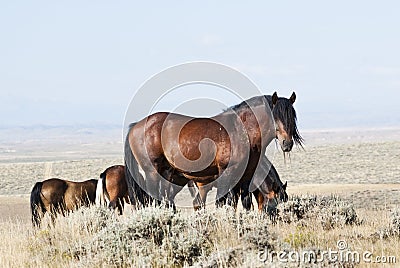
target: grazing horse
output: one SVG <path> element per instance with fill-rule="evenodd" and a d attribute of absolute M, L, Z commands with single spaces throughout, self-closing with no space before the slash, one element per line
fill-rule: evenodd
<path fill-rule="evenodd" d="M 46 212 L 50 213 L 53 221 L 58 213 L 65 215 L 65 212 L 71 211 L 83 206 L 87 206 L 95 203 L 95 196 L 97 180 L 93 179 L 81 182 L 75 182 L 54 178 L 35 183 L 31 193 L 30 198 L 30 202 L 32 217 L 32 221 L 33 225 L 39 227 L 43 216 Z"/>
<path fill-rule="evenodd" d="M 266 95 L 254 97 L 235 106 L 211 118 L 195 118 L 173 113 L 160 112 L 151 115 L 130 126 L 125 143 L 125 151 L 126 177 L 130 199 L 137 206 L 146 206 L 155 198 L 159 200 L 165 198 L 169 202 L 173 204 L 175 196 L 189 180 L 203 184 L 207 184 L 218 179 L 217 198 L 221 198 L 234 187 L 240 189 L 242 183 L 247 183 L 253 178 L 260 158 L 265 152 L 267 146 L 274 138 L 278 139 L 283 152 L 290 152 L 294 143 L 301 144 L 302 139 L 297 130 L 295 110 L 292 105 L 297 97 L 294 92 L 289 99 L 278 97 L 276 92 L 272 95 Z"/>
<path fill-rule="evenodd" d="M 260 185 L 252 192 L 257 202 L 259 211 L 270 211 L 275 210 L 276 206 L 281 202 L 285 202 L 288 200 L 288 196 L 286 192 L 287 182 L 283 184 L 278 173 L 276 169 L 270 161 L 264 156 L 262 160 L 263 164 L 261 168 L 268 172 L 267 175 Z M 238 195 L 234 196 L 237 205 Z M 248 186 L 242 183 L 241 187 L 246 187 Z M 246 204 L 242 202 L 245 207 Z M 243 202 L 243 196 L 242 199 Z"/>
<path fill-rule="evenodd" d="M 278 203 L 282 202 L 286 202 L 288 200 L 288 196 L 286 192 L 287 182 L 283 184 L 275 168 L 265 156 L 263 158 L 263 168 L 267 174 L 265 178 L 257 188 L 252 192 L 257 202 L 259 212 L 260 211 L 270 211 L 274 209 Z M 199 209 L 205 206 L 206 198 L 209 191 L 214 187 L 218 187 L 216 182 L 205 184 L 194 183 L 192 180 L 188 184 L 191 195 L 194 197 L 193 204 L 195 210 Z M 232 196 L 228 204 L 232 205 L 236 208 L 238 203 L 239 195 L 242 195 L 242 204 L 245 206 L 246 202 L 243 202 L 243 192 L 244 192 L 242 188 L 246 186 L 249 187 L 249 185 L 243 183 L 239 192 Z M 194 187 L 197 187 L 197 191 L 194 190 Z M 229 194 L 233 194 L 231 191 Z M 248 209 L 247 207 L 243 208 Z M 251 199 L 251 192 L 250 197 Z"/>
<path fill-rule="evenodd" d="M 287 182 L 283 184 L 279 177 L 279 176 L 274 166 L 271 163 L 271 167 L 267 176 L 264 181 L 253 193 L 257 201 L 259 211 L 268 211 L 275 210 L 276 206 L 281 202 L 287 202 L 288 198 L 286 191 L 287 186 Z"/>
<path fill-rule="evenodd" d="M 125 178 L 125 167 L 122 165 L 115 165 L 107 168 L 104 172 L 100 174 L 100 178 L 97 184 L 96 193 L 96 205 L 100 205 L 107 204 L 110 208 L 114 210 L 117 208 L 120 215 L 123 213 L 124 203 L 129 203 L 127 184 Z"/>

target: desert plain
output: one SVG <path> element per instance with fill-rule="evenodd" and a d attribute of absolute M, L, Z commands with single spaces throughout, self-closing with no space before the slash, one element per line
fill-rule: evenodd
<path fill-rule="evenodd" d="M 306 195 L 327 196 L 334 195 L 354 205 L 359 215 L 373 216 L 375 217 L 368 225 L 366 236 L 370 236 L 373 229 L 379 225 L 380 217 L 384 217 L 387 223 L 390 211 L 398 209 L 400 201 L 400 128 L 382 128 L 378 129 L 342 129 L 301 131 L 305 141 L 304 148 L 296 147 L 286 158 L 281 151 L 277 150 L 272 160 L 283 182 L 288 181 L 288 196 Z M 30 226 L 29 194 L 35 182 L 54 177 L 77 181 L 95 178 L 107 167 L 116 164 L 123 164 L 123 139 L 122 129 L 80 128 L 66 129 L 61 127 L 43 128 L 31 130 L 26 128 L 0 129 L 0 222 L 4 232 L 10 224 Z M 190 196 L 184 192 L 177 197 L 177 204 L 191 204 Z M 381 245 L 382 252 L 390 252 L 391 245 Z M 393 249 L 398 250 L 400 246 L 396 244 Z M 212 201 L 207 206 L 213 207 Z M 3 263 L 18 263 L 4 261 Z"/>
<path fill-rule="evenodd" d="M 272 160 L 283 182 L 288 181 L 288 194 L 336 194 L 351 201 L 359 208 L 377 209 L 393 207 L 400 204 L 400 128 L 383 128 L 381 129 L 343 129 L 302 131 L 305 141 L 304 148 L 295 147 L 287 158 L 277 149 Z M 50 128 L 35 129 L 33 136 L 28 134 L 29 129 L 17 128 L 13 130 L 4 129 L 0 131 L 0 220 L 17 219 L 29 221 L 29 193 L 35 182 L 54 177 L 76 181 L 80 181 L 98 177 L 106 167 L 116 164 L 123 164 L 123 147 L 122 130 L 116 128 L 103 130 L 95 128 L 83 128 L 67 129 L 54 127 Z M 178 199 L 187 198 L 182 194 Z"/>

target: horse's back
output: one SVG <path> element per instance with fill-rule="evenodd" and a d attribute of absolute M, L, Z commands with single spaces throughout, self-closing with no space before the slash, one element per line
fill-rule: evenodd
<path fill-rule="evenodd" d="M 64 196 L 65 202 L 65 206 L 67 210 L 72 210 L 84 205 L 85 206 L 90 204 L 94 204 L 95 200 L 96 188 L 97 184 L 97 180 L 92 179 L 92 180 L 83 181 L 81 182 L 65 181 L 67 187 Z"/>

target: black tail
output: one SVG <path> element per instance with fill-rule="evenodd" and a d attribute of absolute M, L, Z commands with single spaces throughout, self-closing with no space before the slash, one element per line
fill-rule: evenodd
<path fill-rule="evenodd" d="M 41 199 L 41 193 L 43 182 L 37 182 L 34 186 L 31 192 L 30 201 L 31 210 L 32 218 L 32 223 L 34 227 L 40 227 L 40 224 L 42 215 L 46 210 L 44 205 Z"/>
<path fill-rule="evenodd" d="M 146 193 L 138 183 L 136 180 L 144 180 L 139 172 L 138 163 L 135 158 L 131 150 L 129 140 L 129 136 L 130 130 L 134 127 L 136 123 L 132 123 L 129 127 L 124 146 L 125 164 L 125 176 L 128 188 L 128 192 L 131 204 L 137 207 L 142 207 L 150 205 L 152 202 L 151 196 Z M 144 181 L 140 184 L 145 187 Z"/>

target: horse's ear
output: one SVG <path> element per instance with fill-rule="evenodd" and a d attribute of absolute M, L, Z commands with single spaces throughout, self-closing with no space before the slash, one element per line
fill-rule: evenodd
<path fill-rule="evenodd" d="M 287 186 L 287 180 L 283 186 L 283 189 L 286 190 Z"/>
<path fill-rule="evenodd" d="M 295 92 L 293 92 L 290 98 L 291 99 L 289 99 L 292 104 L 294 103 L 296 99 L 296 95 Z"/>
<path fill-rule="evenodd" d="M 274 92 L 272 96 L 272 103 L 274 106 L 277 102 L 278 101 L 278 97 L 277 92 Z"/>

